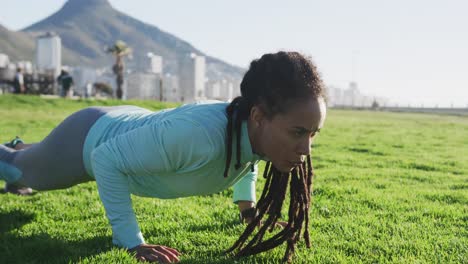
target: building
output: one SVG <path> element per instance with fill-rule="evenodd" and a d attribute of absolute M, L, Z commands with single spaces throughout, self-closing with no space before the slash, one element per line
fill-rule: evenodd
<path fill-rule="evenodd" d="M 36 39 L 36 61 L 37 69 L 42 72 L 48 72 L 53 73 L 56 78 L 59 75 L 61 70 L 61 40 L 59 36 L 54 33 L 49 32 L 44 35 L 40 36 Z"/>
<path fill-rule="evenodd" d="M 232 92 L 230 101 L 231 100 L 236 97 L 241 96 L 241 91 L 240 86 L 242 79 L 235 78 L 231 80 L 232 84 Z"/>
<path fill-rule="evenodd" d="M 206 98 L 205 97 L 205 85 L 206 65 L 206 61 L 204 56 L 199 56 L 193 53 L 191 53 L 183 57 L 179 62 L 179 79 L 180 97 L 180 101 L 185 102 L 191 102 Z"/>
<path fill-rule="evenodd" d="M 326 88 L 327 104 L 328 106 L 333 107 L 338 106 L 342 106 L 345 104 L 344 99 L 344 94 L 343 90 L 337 87 L 331 86 L 327 86 Z"/>
<path fill-rule="evenodd" d="M 162 83 L 162 79 L 160 74 L 148 73 L 138 73 L 130 73 L 126 76 L 125 97 L 127 99 L 142 99 L 163 100 L 163 90 L 161 89 Z"/>
<path fill-rule="evenodd" d="M 208 80 L 206 83 L 206 87 L 205 94 L 207 99 L 212 99 L 224 101 L 232 101 L 236 97 L 241 95 L 240 88 L 240 80 L 234 79 L 228 78 L 230 79 L 212 80 Z"/>
<path fill-rule="evenodd" d="M 148 53 L 144 64 L 144 70 L 142 71 L 146 72 L 158 74 L 162 74 L 163 72 L 163 58 L 160 56 L 156 55 L 152 53 Z"/>
<path fill-rule="evenodd" d="M 348 88 L 344 91 L 345 105 L 352 106 L 352 107 L 357 106 L 357 102 L 359 101 L 360 94 L 357 83 L 355 82 L 350 82 Z"/>
<path fill-rule="evenodd" d="M 19 61 L 16 63 L 17 67 L 22 69 L 24 74 L 33 74 L 33 66 L 32 62 L 28 61 Z"/>
<path fill-rule="evenodd" d="M 217 99 L 221 98 L 220 87 L 221 86 L 219 81 L 217 80 L 209 80 L 206 82 L 205 95 L 208 99 Z"/>
<path fill-rule="evenodd" d="M 179 80 L 178 76 L 173 75 L 169 74 L 165 74 L 163 77 L 163 83 L 162 81 L 163 89 L 163 101 L 175 102 L 179 102 L 181 97 L 180 92 L 179 84 Z"/>
<path fill-rule="evenodd" d="M 0 54 L 0 68 L 7 68 L 10 62 L 9 60 L 9 56 L 5 54 L 1 53 Z"/>
<path fill-rule="evenodd" d="M 84 95 L 90 92 L 87 91 L 88 84 L 93 85 L 97 80 L 99 76 L 99 71 L 93 68 L 81 67 L 77 67 L 70 70 L 70 74 L 72 75 L 74 82 L 74 91 L 80 95 Z"/>
<path fill-rule="evenodd" d="M 372 107 L 374 102 L 380 106 L 384 106 L 389 104 L 388 99 L 382 97 L 378 97 L 370 95 L 366 95 L 361 93 L 358 88 L 357 83 L 351 82 L 347 89 L 343 89 L 333 86 L 327 86 L 326 89 L 327 105 L 330 107 L 347 107 L 368 108 Z"/>
<path fill-rule="evenodd" d="M 5 54 L 0 53 L 0 94 L 2 94 L 6 92 L 10 86 L 8 84 L 14 77 L 15 72 L 14 69 L 9 67 L 10 65 L 9 57 Z"/>

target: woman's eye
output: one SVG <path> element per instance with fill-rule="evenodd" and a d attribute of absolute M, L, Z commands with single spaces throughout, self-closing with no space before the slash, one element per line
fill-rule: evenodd
<path fill-rule="evenodd" d="M 292 133 L 294 136 L 299 138 L 300 137 L 306 136 L 306 135 L 310 137 L 310 138 L 314 137 L 318 132 L 319 134 L 319 131 L 316 131 L 312 133 L 307 132 L 309 131 L 297 130 L 293 130 Z"/>
<path fill-rule="evenodd" d="M 295 137 L 301 137 L 305 134 L 301 131 L 294 131 L 293 134 Z"/>

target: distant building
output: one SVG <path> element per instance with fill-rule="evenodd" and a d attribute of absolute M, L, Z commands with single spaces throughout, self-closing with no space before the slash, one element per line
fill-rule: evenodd
<path fill-rule="evenodd" d="M 0 67 L 0 83 L 4 83 L 9 82 L 13 79 L 16 73 L 16 66 L 15 64 L 10 62 L 9 64 L 8 64 L 4 67 Z"/>
<path fill-rule="evenodd" d="M 220 87 L 220 82 L 217 80 L 208 80 L 206 83 L 205 94 L 208 99 L 217 99 L 221 98 Z"/>
<path fill-rule="evenodd" d="M 223 79 L 221 80 L 211 80 L 207 81 L 206 86 L 206 93 L 205 91 L 206 98 L 224 101 L 230 101 L 234 98 L 240 95 L 240 80 L 234 79 Z"/>
<path fill-rule="evenodd" d="M 356 82 L 350 82 L 349 85 L 348 90 L 347 88 L 344 92 L 345 100 L 345 104 L 351 106 L 357 106 L 357 102 L 360 95 L 360 93 L 358 89 L 358 86 Z"/>
<path fill-rule="evenodd" d="M 91 68 L 81 67 L 77 67 L 70 70 L 71 75 L 73 76 L 74 82 L 74 89 L 78 94 L 83 95 L 86 93 L 86 89 L 88 84 L 94 84 L 98 79 L 99 73 L 97 69 Z"/>
<path fill-rule="evenodd" d="M 19 61 L 16 63 L 17 67 L 17 68 L 21 68 L 25 74 L 32 74 L 33 72 L 33 66 L 32 62 L 28 61 Z"/>
<path fill-rule="evenodd" d="M 144 72 L 148 72 L 158 74 L 162 74 L 163 72 L 163 58 L 160 56 L 156 55 L 152 53 L 148 53 L 144 64 Z"/>
<path fill-rule="evenodd" d="M 181 95 L 180 94 L 179 79 L 178 77 L 174 75 L 167 74 L 163 76 L 162 86 L 163 84 L 163 101 L 176 102 L 180 102 Z"/>
<path fill-rule="evenodd" d="M 45 72 L 49 72 L 53 73 L 55 77 L 58 76 L 61 70 L 61 40 L 59 36 L 54 33 L 49 32 L 44 35 L 40 36 L 36 40 L 36 64 L 39 71 Z"/>
<path fill-rule="evenodd" d="M 191 102 L 205 98 L 205 91 L 206 61 L 204 56 L 199 56 L 193 53 L 191 53 L 183 57 L 179 63 L 179 86 L 181 90 L 180 97 L 180 101 L 185 102 Z"/>
<path fill-rule="evenodd" d="M 341 106 L 345 105 L 344 94 L 343 90 L 339 88 L 331 86 L 326 86 L 327 105 L 331 107 L 337 106 Z"/>
<path fill-rule="evenodd" d="M 5 54 L 0 53 L 0 94 L 1 94 L 5 93 L 8 89 L 10 87 L 6 84 L 13 79 L 14 75 L 14 71 L 13 69 L 9 69 L 10 62 L 9 61 L 9 57 Z"/>
<path fill-rule="evenodd" d="M 9 58 L 8 55 L 0 53 L 0 68 L 7 68 L 10 61 L 9 62 Z"/>
<path fill-rule="evenodd" d="M 221 98 L 225 101 L 229 101 L 233 99 L 233 83 L 225 79 L 222 79 L 220 83 L 220 90 Z"/>
<path fill-rule="evenodd" d="M 162 80 L 160 74 L 148 73 L 131 73 L 126 76 L 126 99 L 146 99 L 161 100 L 163 96 L 163 91 L 161 90 Z"/>
<path fill-rule="evenodd" d="M 232 81 L 231 79 L 232 85 L 232 93 L 230 99 L 231 100 L 235 98 L 236 97 L 241 96 L 241 94 L 240 85 L 242 80 L 240 79 L 233 79 Z"/>
<path fill-rule="evenodd" d="M 384 106 L 388 103 L 388 99 L 381 97 L 377 97 L 373 96 L 365 95 L 360 92 L 358 88 L 357 83 L 351 82 L 347 89 L 341 89 L 337 87 L 331 86 L 327 86 L 326 88 L 327 106 L 332 107 L 362 107 L 367 108 L 372 107 L 374 102 L 380 106 Z"/>

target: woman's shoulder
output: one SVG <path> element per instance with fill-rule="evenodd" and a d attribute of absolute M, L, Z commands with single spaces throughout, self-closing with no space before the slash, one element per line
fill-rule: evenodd
<path fill-rule="evenodd" d="M 167 116 L 163 122 L 167 124 L 171 124 L 178 128 L 179 133 L 180 133 L 189 138 L 186 140 L 194 140 L 200 143 L 204 142 L 208 142 L 215 147 L 224 145 L 227 120 L 225 109 L 228 104 L 221 102 L 214 103 L 199 103 L 189 104 L 182 106 L 173 114 Z"/>
<path fill-rule="evenodd" d="M 213 100 L 200 100 L 202 101 L 198 101 L 191 103 L 182 105 L 181 108 L 208 112 L 220 112 L 218 111 L 224 112 L 229 103 L 221 101 Z"/>
<path fill-rule="evenodd" d="M 198 102 L 184 105 L 172 110 L 167 114 L 165 119 L 175 119 L 184 120 L 198 124 L 199 124 L 207 128 L 214 127 L 224 127 L 227 123 L 227 116 L 225 110 L 228 104 L 224 102 L 217 102 L 209 101 L 209 103 L 205 102 Z"/>

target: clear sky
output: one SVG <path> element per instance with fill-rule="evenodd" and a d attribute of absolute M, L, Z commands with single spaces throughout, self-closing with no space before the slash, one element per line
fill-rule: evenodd
<path fill-rule="evenodd" d="M 147 23 L 154 25 L 189 42 L 202 51 L 236 65 L 247 68 L 250 61 L 264 53 L 282 50 L 297 50 L 311 56 L 316 63 L 327 85 L 346 88 L 351 80 L 357 81 L 360 92 L 370 95 L 383 96 L 403 104 L 431 106 L 455 106 L 468 107 L 468 1 L 464 0 L 308 0 L 297 1 L 257 0 L 222 1 L 218 0 L 183 1 L 179 0 L 164 1 L 157 0 L 110 0 L 111 4 L 117 9 Z M 0 23 L 10 29 L 18 30 L 46 17 L 56 11 L 64 4 L 66 0 L 0 0 Z"/>

